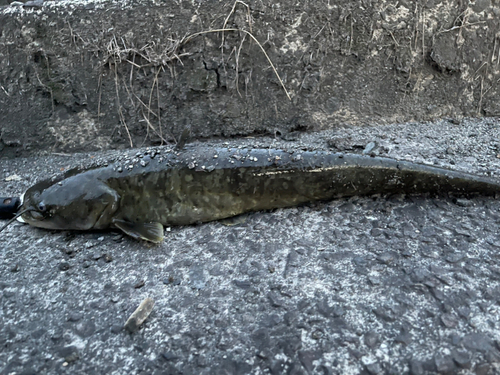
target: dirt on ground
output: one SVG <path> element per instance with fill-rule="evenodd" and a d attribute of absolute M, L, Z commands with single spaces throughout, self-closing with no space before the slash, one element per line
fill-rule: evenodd
<path fill-rule="evenodd" d="M 291 1 L 154 1 L 32 1 L 24 5 L 1 0 L 0 7 L 0 156 L 26 155 L 32 152 L 72 152 L 158 144 L 177 140 L 186 128 L 194 138 L 240 136 L 256 134 L 286 134 L 295 131 L 335 128 L 343 124 L 360 125 L 434 119 L 500 115 L 500 17 L 499 0 L 453 1 L 373 1 L 369 0 Z"/>

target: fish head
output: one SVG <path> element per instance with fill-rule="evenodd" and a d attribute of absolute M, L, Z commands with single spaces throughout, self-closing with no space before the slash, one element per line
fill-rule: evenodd
<path fill-rule="evenodd" d="M 20 210 L 28 210 L 21 217 L 22 221 L 34 226 L 48 229 L 65 230 L 78 230 L 101 229 L 107 228 L 111 222 L 113 214 L 118 209 L 119 195 L 102 181 L 89 174 L 82 173 L 56 182 L 43 181 L 29 188 L 23 196 L 23 202 Z"/>

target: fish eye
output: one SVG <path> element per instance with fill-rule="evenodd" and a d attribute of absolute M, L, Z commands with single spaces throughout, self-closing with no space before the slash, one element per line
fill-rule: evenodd
<path fill-rule="evenodd" d="M 39 211 L 41 212 L 45 212 L 46 210 L 46 206 L 44 202 L 42 202 L 38 203 L 38 207 L 37 205 Z"/>

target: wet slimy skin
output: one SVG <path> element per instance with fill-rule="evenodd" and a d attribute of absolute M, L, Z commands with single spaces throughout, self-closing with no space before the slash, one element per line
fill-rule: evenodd
<path fill-rule="evenodd" d="M 357 195 L 369 195 L 381 193 L 426 193 L 441 194 L 445 193 L 494 195 L 500 193 L 500 183 L 491 179 L 446 169 L 383 158 L 325 152 L 290 152 L 273 149 L 259 149 L 201 148 L 189 151 L 177 152 L 160 148 L 104 166 L 85 170 L 73 170 L 60 177 L 40 182 L 27 190 L 21 210 L 31 210 L 22 215 L 22 219 L 31 225 L 48 229 L 79 230 L 118 228 L 133 237 L 155 242 L 163 240 L 163 225 L 185 225 L 227 218 L 247 212 L 294 206 L 309 202 L 326 200 Z"/>

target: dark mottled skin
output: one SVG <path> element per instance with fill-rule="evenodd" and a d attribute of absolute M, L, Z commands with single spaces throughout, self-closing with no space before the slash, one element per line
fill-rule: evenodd
<path fill-rule="evenodd" d="M 36 226 L 55 229 L 101 229 L 113 227 L 113 219 L 121 219 L 133 222 L 159 222 L 165 225 L 183 225 L 226 218 L 247 212 L 293 206 L 308 202 L 357 195 L 368 195 L 380 193 L 446 193 L 494 195 L 500 192 L 500 183 L 490 179 L 445 169 L 389 159 L 355 155 L 345 155 L 326 152 L 288 152 L 271 149 L 222 149 L 201 148 L 178 154 L 159 150 L 153 157 L 146 155 L 130 163 L 118 162 L 107 166 L 79 172 L 72 171 L 62 178 L 42 182 L 33 186 L 26 192 L 23 209 L 32 207 L 37 210 L 22 216 L 29 223 Z M 127 168 L 134 163 L 133 169 Z"/>

